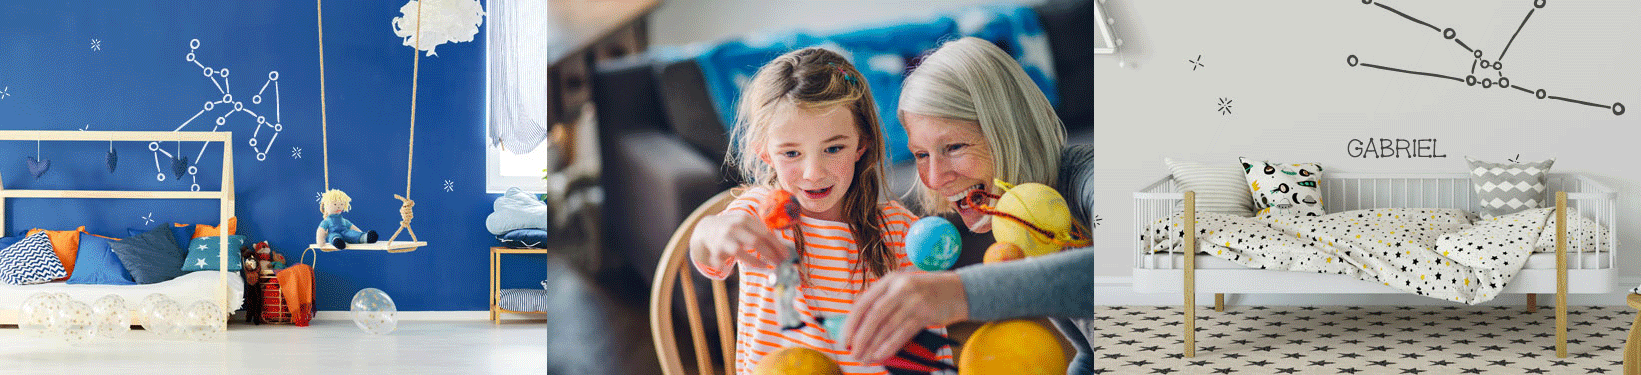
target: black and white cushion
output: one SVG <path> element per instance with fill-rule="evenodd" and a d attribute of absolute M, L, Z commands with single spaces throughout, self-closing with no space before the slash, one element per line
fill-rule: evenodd
<path fill-rule="evenodd" d="M 61 261 L 53 251 L 51 242 L 46 233 L 43 231 L 27 237 L 10 246 L 0 250 L 0 282 L 13 285 L 39 284 L 66 277 L 67 273 Z"/>
<path fill-rule="evenodd" d="M 1477 160 L 1466 156 L 1479 206 L 1479 214 L 1483 220 L 1544 206 L 1545 191 L 1547 187 L 1544 181 L 1555 159 L 1525 163 L 1496 163 Z"/>
<path fill-rule="evenodd" d="M 1269 214 L 1296 216 L 1321 216 L 1326 214 L 1322 203 L 1320 186 L 1322 167 L 1316 163 L 1274 163 L 1266 161 L 1254 160 L 1245 157 L 1240 159 L 1244 171 L 1248 189 L 1254 201 L 1254 208 L 1259 210 L 1256 215 L 1263 216 Z"/>

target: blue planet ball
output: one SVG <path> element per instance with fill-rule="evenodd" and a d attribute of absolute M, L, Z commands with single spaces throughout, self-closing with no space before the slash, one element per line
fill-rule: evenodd
<path fill-rule="evenodd" d="M 949 269 L 956 261 L 961 250 L 961 241 L 956 227 L 950 222 L 943 218 L 931 216 L 920 219 L 913 224 L 907 233 L 905 241 L 908 258 L 920 269 L 927 271 L 939 271 Z"/>

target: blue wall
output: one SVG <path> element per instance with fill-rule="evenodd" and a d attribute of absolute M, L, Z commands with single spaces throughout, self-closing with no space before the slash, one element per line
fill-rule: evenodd
<path fill-rule="evenodd" d="M 187 122 L 186 131 L 233 131 L 240 231 L 255 241 L 265 240 L 294 261 L 311 240 L 320 215 L 315 197 L 323 188 L 316 11 L 312 2 L 229 2 L 192 0 L 171 2 L 4 2 L 0 8 L 0 128 L 11 130 L 174 130 Z M 321 310 L 346 310 L 350 296 L 361 287 L 376 287 L 389 293 L 402 311 L 482 310 L 487 309 L 488 247 L 496 242 L 482 225 L 495 196 L 484 192 L 484 38 L 482 30 L 473 42 L 439 45 L 437 57 L 422 57 L 412 197 L 417 201 L 414 229 L 432 245 L 410 253 L 336 252 L 322 254 L 317 265 L 317 307 Z M 411 50 L 392 32 L 391 23 L 403 1 L 335 1 L 326 3 L 324 19 L 332 187 L 347 191 L 354 198 L 350 221 L 388 236 L 397 225 L 399 203 L 391 195 L 404 193 L 412 66 Z M 113 174 L 105 169 L 107 143 L 46 142 L 40 154 L 54 163 L 37 181 L 28 174 L 23 157 L 35 154 L 35 142 L 0 142 L 0 175 L 8 188 L 187 190 L 194 178 L 171 176 L 170 156 L 149 151 L 149 142 L 115 143 L 120 163 Z M 84 225 L 95 233 L 123 236 L 126 228 L 151 227 L 161 222 L 215 222 L 217 207 L 206 202 L 12 199 L 6 207 L 7 232 L 36 227 L 63 229 Z M 222 100 L 222 90 L 187 56 L 192 50 L 198 62 L 213 69 L 229 69 L 224 89 L 247 109 L 281 126 L 276 138 L 248 112 L 231 113 L 219 128 L 215 119 L 231 112 L 227 103 L 201 113 L 205 102 Z M 211 144 L 201 153 L 201 143 L 184 142 L 180 149 L 198 167 L 200 188 L 213 191 L 219 187 L 221 144 Z M 513 256 L 504 270 L 504 287 L 534 287 L 545 264 L 537 257 Z M 266 158 L 260 161 L 250 143 L 253 133 Z M 179 145 L 171 142 L 160 147 L 175 155 Z M 157 180 L 156 157 L 167 176 Z M 269 84 L 270 71 L 278 71 L 278 80 Z"/>

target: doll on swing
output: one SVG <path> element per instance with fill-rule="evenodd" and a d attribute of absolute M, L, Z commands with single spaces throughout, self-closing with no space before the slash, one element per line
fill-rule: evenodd
<path fill-rule="evenodd" d="M 342 217 L 341 213 L 351 210 L 351 198 L 343 191 L 332 189 L 322 194 L 320 206 L 324 219 L 320 222 L 316 232 L 316 244 L 329 244 L 339 250 L 346 249 L 348 244 L 369 243 L 376 243 L 379 235 L 374 230 L 362 231 L 348 220 Z"/>

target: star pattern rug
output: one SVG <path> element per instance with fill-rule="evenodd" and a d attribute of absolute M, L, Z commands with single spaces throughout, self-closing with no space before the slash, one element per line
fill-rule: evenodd
<path fill-rule="evenodd" d="M 1198 307 L 1195 358 L 1183 358 L 1183 316 L 1180 306 L 1096 306 L 1092 338 L 1095 374 L 1569 374 L 1622 374 L 1623 347 L 1636 311 L 1626 306 L 1570 306 L 1568 312 L 1568 358 L 1555 358 L 1554 308 L 1542 307 L 1531 313 L 1521 306 L 1227 306 L 1224 312 L 1214 312 L 1211 305 Z"/>

